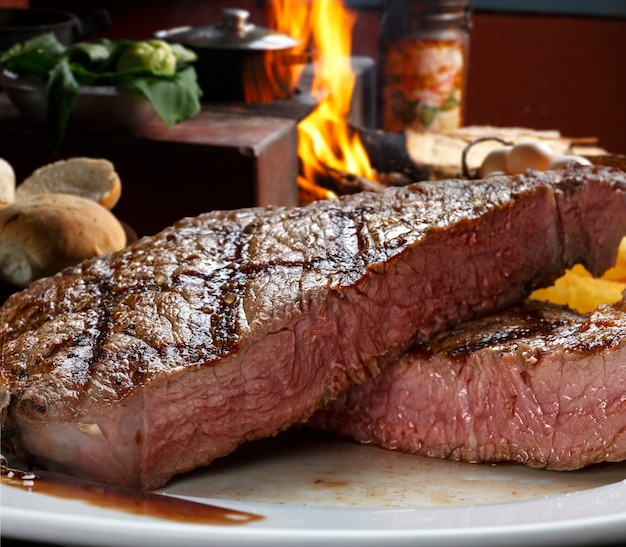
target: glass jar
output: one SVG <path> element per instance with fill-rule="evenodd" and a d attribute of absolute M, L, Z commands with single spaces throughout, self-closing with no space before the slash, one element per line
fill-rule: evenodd
<path fill-rule="evenodd" d="M 455 129 L 462 126 L 467 72 L 471 13 L 470 0 L 384 0 L 385 8 L 382 16 L 379 46 L 378 83 L 380 127 L 387 132 L 401 132 L 407 128 L 440 131 Z"/>

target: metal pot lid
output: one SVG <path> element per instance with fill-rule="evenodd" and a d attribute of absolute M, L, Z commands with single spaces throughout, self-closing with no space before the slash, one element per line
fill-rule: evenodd
<path fill-rule="evenodd" d="M 214 49 L 263 50 L 280 50 L 293 48 L 298 44 L 297 40 L 286 34 L 275 32 L 248 22 L 249 14 L 247 10 L 230 8 L 223 10 L 223 20 L 216 25 L 199 27 L 185 27 L 164 31 L 159 31 L 154 35 L 158 38 L 175 41 L 187 46 Z"/>

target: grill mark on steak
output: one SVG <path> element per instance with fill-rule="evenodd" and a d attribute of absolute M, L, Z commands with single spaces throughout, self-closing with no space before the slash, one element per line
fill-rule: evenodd
<path fill-rule="evenodd" d="M 143 488 L 156 488 L 174 476 L 228 454 L 244 441 L 272 435 L 300 421 L 353 386 L 374 377 L 415 339 L 424 341 L 457 323 L 521 301 L 535 288 L 552 283 L 565 269 L 580 261 L 597 274 L 612 264 L 626 226 L 626 175 L 617 169 L 571 167 L 559 171 L 473 181 L 423 183 L 378 194 L 362 193 L 291 209 L 275 208 L 215 212 L 183 220 L 155 236 L 139 240 L 120 252 L 83 262 L 10 297 L 0 311 L 0 375 L 12 398 L 6 411 L 15 451 L 24 457 L 49 467 L 107 482 Z"/>
<path fill-rule="evenodd" d="M 555 470 L 573 470 L 601 462 L 618 462 L 626 459 L 626 403 L 626 303 L 626 298 L 614 306 L 600 306 L 593 314 L 580 314 L 564 307 L 532 301 L 480 319 L 465 322 L 425 343 L 418 343 L 396 362 L 388 365 L 377 378 L 355 388 L 313 415 L 308 425 L 354 440 L 418 455 L 470 462 L 517 462 L 533 467 Z"/>
<path fill-rule="evenodd" d="M 545 308 L 532 305 L 515 309 L 515 321 L 504 321 L 502 313 L 475 320 L 468 324 L 462 324 L 450 330 L 437 334 L 426 343 L 416 343 L 409 351 L 409 355 L 416 358 L 432 358 L 435 351 L 446 354 L 449 359 L 467 361 L 475 352 L 505 344 L 510 344 L 523 338 L 537 337 L 546 339 L 554 337 L 559 329 L 571 322 L 572 314 L 564 310 L 547 317 Z M 581 349 L 582 340 L 575 340 L 572 349 Z"/>

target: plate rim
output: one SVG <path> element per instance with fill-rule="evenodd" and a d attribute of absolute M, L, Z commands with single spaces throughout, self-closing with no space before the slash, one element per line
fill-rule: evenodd
<path fill-rule="evenodd" d="M 236 526 L 190 524 L 125 513 L 111 509 L 95 507 L 79 500 L 55 498 L 57 502 L 52 510 L 44 505 L 55 497 L 3 485 L 0 500 L 0 528 L 3 536 L 34 541 L 60 541 L 67 545 L 74 544 L 78 533 L 79 545 L 86 545 L 82 532 L 92 531 L 87 545 L 102 546 L 116 545 L 121 541 L 130 546 L 144 545 L 149 539 L 159 545 L 176 538 L 179 545 L 195 545 L 208 540 L 226 545 L 258 545 L 264 542 L 275 545 L 333 544 L 354 545 L 384 540 L 386 545 L 448 545 L 459 540 L 480 542 L 484 545 L 521 545 L 539 539 L 557 544 L 565 540 L 569 544 L 626 537 L 626 479 L 615 483 L 574 492 L 518 501 L 448 507 L 389 508 L 381 507 L 316 507 L 181 496 L 162 491 L 158 493 L 264 516 L 261 520 Z M 10 487 L 9 499 L 27 496 L 33 503 L 29 508 L 12 505 L 5 495 Z M 485 515 L 493 516 L 491 525 L 485 522 Z M 81 508 L 79 512 L 63 510 L 68 507 Z M 319 522 L 326 522 L 332 526 L 319 526 Z M 382 520 L 383 527 L 372 525 Z M 576 510 L 584 507 L 584 515 Z"/>

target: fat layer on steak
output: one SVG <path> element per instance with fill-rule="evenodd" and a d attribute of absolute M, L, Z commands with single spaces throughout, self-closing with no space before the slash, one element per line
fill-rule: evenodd
<path fill-rule="evenodd" d="M 309 425 L 355 440 L 418 455 L 470 462 L 518 462 L 532 467 L 556 470 L 575 470 L 595 463 L 623 461 L 626 455 L 626 300 L 612 306 L 601 306 L 591 315 L 582 315 L 568 309 L 532 301 L 487 317 L 467 322 L 436 336 L 429 342 L 417 344 L 395 363 L 389 364 L 377 378 L 357 387 L 313 416 Z"/>
<path fill-rule="evenodd" d="M 10 429 L 12 448 L 20 457 L 49 468 L 110 483 L 146 489 L 159 487 L 175 476 L 230 453 L 243 442 L 271 435 L 309 418 L 312 413 L 352 387 L 378 375 L 384 364 L 398 358 L 414 339 L 425 340 L 454 324 L 522 301 L 533 289 L 550 284 L 568 267 L 580 262 L 597 274 L 613 264 L 619 242 L 626 229 L 626 174 L 613 168 L 573 167 L 557 171 L 475 181 L 421 183 L 376 194 L 362 193 L 297 208 L 263 208 L 216 212 L 182 220 L 153 237 L 143 238 L 122 251 L 87 261 L 36 283 L 9 298 L 0 311 L 0 370 L 6 431 Z"/>

